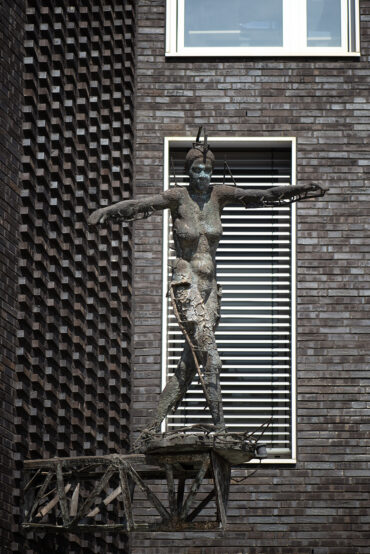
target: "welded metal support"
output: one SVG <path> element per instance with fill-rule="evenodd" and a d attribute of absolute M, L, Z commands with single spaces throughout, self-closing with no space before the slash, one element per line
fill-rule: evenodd
<path fill-rule="evenodd" d="M 251 434 L 247 440 L 244 434 L 180 434 L 173 435 L 155 435 L 147 445 L 145 453 L 129 454 L 116 454 L 98 457 L 90 456 L 74 458 L 57 458 L 46 460 L 28 460 L 24 462 L 27 479 L 24 490 L 24 528 L 44 531 L 65 532 L 91 531 L 126 532 L 138 530 L 178 531 L 186 529 L 204 530 L 214 528 L 227 528 L 227 508 L 232 466 L 246 462 L 255 456 L 261 446 Z M 138 521 L 144 495 L 150 504 L 154 515 L 144 521 Z M 161 481 L 160 492 L 166 490 L 167 495 L 158 494 L 158 481 Z"/>
<path fill-rule="evenodd" d="M 227 499 L 230 482 L 230 464 L 212 451 L 161 455 L 115 455 L 100 457 L 65 458 L 25 461 L 28 482 L 25 488 L 25 509 L 23 528 L 53 532 L 76 532 L 89 529 L 93 531 L 126 532 L 137 530 L 171 530 L 225 528 L 227 523 L 226 517 Z M 134 486 L 146 496 L 157 515 L 152 521 L 140 522 L 134 516 L 135 501 Z M 168 506 L 163 504 L 151 487 L 154 480 L 161 480 L 167 489 Z M 212 522 L 207 514 L 207 521 L 194 521 L 215 498 L 216 504 L 213 510 L 215 518 Z M 207 484 L 207 492 L 202 491 L 203 484 Z"/>

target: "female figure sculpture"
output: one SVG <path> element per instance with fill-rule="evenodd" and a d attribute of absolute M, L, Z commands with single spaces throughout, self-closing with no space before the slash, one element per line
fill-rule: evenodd
<path fill-rule="evenodd" d="M 176 255 L 170 289 L 176 315 L 187 340 L 174 376 L 170 379 L 160 396 L 156 414 L 149 428 L 144 430 L 144 434 L 159 430 L 160 423 L 168 413 L 175 411 L 190 385 L 200 365 L 203 366 L 202 385 L 216 430 L 224 430 L 224 422 L 220 384 L 221 362 L 215 339 L 215 332 L 220 316 L 221 290 L 216 281 L 216 252 L 222 234 L 221 215 L 223 208 L 228 204 L 242 204 L 246 208 L 281 205 L 312 197 L 324 196 L 326 188 L 315 184 L 307 184 L 295 186 L 279 186 L 263 190 L 245 189 L 236 186 L 220 185 L 212 187 L 210 183 L 215 159 L 206 142 L 200 143 L 199 136 L 186 156 L 185 169 L 189 176 L 189 187 L 175 187 L 160 194 L 142 199 L 124 201 L 96 210 L 89 218 L 89 224 L 101 223 L 110 219 L 115 221 L 132 220 L 139 214 L 148 215 L 151 211 L 170 209 L 172 218 L 174 243 Z"/>

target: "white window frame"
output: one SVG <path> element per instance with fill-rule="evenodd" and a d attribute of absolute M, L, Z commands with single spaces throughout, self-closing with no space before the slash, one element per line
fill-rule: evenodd
<path fill-rule="evenodd" d="M 290 391 L 291 421 L 291 457 L 269 458 L 261 461 L 265 464 L 295 464 L 297 460 L 296 454 L 297 450 L 296 421 L 297 416 L 296 407 L 296 289 L 296 209 L 295 204 L 292 206 L 291 219 L 291 309 L 290 313 L 291 319 L 291 387 Z M 163 254 L 162 317 L 161 380 L 161 391 L 165 387 L 167 380 L 167 345 L 168 323 L 168 270 L 168 253 L 169 241 L 168 230 L 170 214 L 168 210 L 163 211 Z M 285 145 L 291 148 L 291 184 L 296 185 L 296 137 L 216 137 L 208 137 L 209 144 L 222 143 L 220 144 L 250 147 L 263 147 L 268 148 Z M 164 137 L 164 182 L 163 189 L 168 191 L 170 180 L 170 148 L 174 145 L 191 147 L 195 138 L 185 137 Z M 166 419 L 162 423 L 162 432 L 166 430 Z M 254 459 L 248 463 L 260 463 L 260 460 Z"/>
<path fill-rule="evenodd" d="M 306 37 L 307 19 L 306 0 L 283 0 L 283 28 L 284 46 L 280 47 L 184 47 L 184 0 L 166 0 L 166 56 L 176 57 L 187 56 L 195 57 L 204 56 L 245 56 L 276 56 L 280 57 L 289 56 L 308 56 L 312 57 L 333 56 L 360 56 L 360 17 L 359 0 L 341 0 L 342 12 L 342 47 L 308 47 Z"/>

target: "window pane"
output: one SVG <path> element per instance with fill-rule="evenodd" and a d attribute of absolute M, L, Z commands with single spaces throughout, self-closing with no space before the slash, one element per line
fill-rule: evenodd
<path fill-rule="evenodd" d="M 314 47 L 341 46 L 341 0 L 307 0 L 307 46 Z"/>
<path fill-rule="evenodd" d="M 291 206 L 286 206 L 245 210 L 241 205 L 228 205 L 222 213 L 223 235 L 217 251 L 217 280 L 222 286 L 221 319 L 216 331 L 216 339 L 223 366 L 220 374 L 225 422 L 230 432 L 253 430 L 272 418 L 271 424 L 264 435 L 264 442 L 273 454 L 290 457 L 291 453 L 291 435 L 292 415 L 291 390 L 293 365 L 292 354 L 292 256 L 293 252 Z M 211 143 L 216 159 L 212 180 L 214 186 L 221 184 L 233 185 L 232 177 L 224 169 L 224 159 L 228 163 L 239 186 L 249 189 L 268 188 L 275 185 L 288 185 L 291 180 L 291 149 L 286 147 L 258 148 L 238 147 L 230 145 L 222 147 Z M 167 416 L 167 430 L 171 431 L 177 428 L 198 423 L 212 423 L 209 411 L 205 409 L 205 398 L 199 381 L 195 378 L 176 412 Z M 173 375 L 184 346 L 184 338 L 177 324 L 170 298 L 165 298 L 167 313 L 164 325 L 167 330 L 167 347 L 165 351 L 164 368 L 167 378 Z M 170 170 L 170 187 L 175 185 L 175 174 L 179 185 L 188 185 L 188 177 L 184 174 L 183 161 L 188 149 L 173 144 L 169 149 L 174 170 Z M 169 247 L 163 261 L 163 271 L 171 281 L 171 263 L 174 259 L 172 226 L 169 220 L 168 231 Z"/>
<path fill-rule="evenodd" d="M 185 0 L 185 47 L 237 47 L 241 46 L 249 47 L 283 46 L 283 0 L 265 0 L 257 2 L 253 0 Z"/>

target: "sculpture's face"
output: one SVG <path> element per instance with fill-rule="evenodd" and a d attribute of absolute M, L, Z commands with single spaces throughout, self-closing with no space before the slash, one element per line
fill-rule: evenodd
<path fill-rule="evenodd" d="M 201 157 L 197 159 L 195 159 L 190 168 L 189 173 L 189 178 L 190 186 L 199 190 L 203 192 L 207 190 L 209 186 L 213 170 L 212 163 L 208 160 L 204 163 L 204 161 Z"/>

